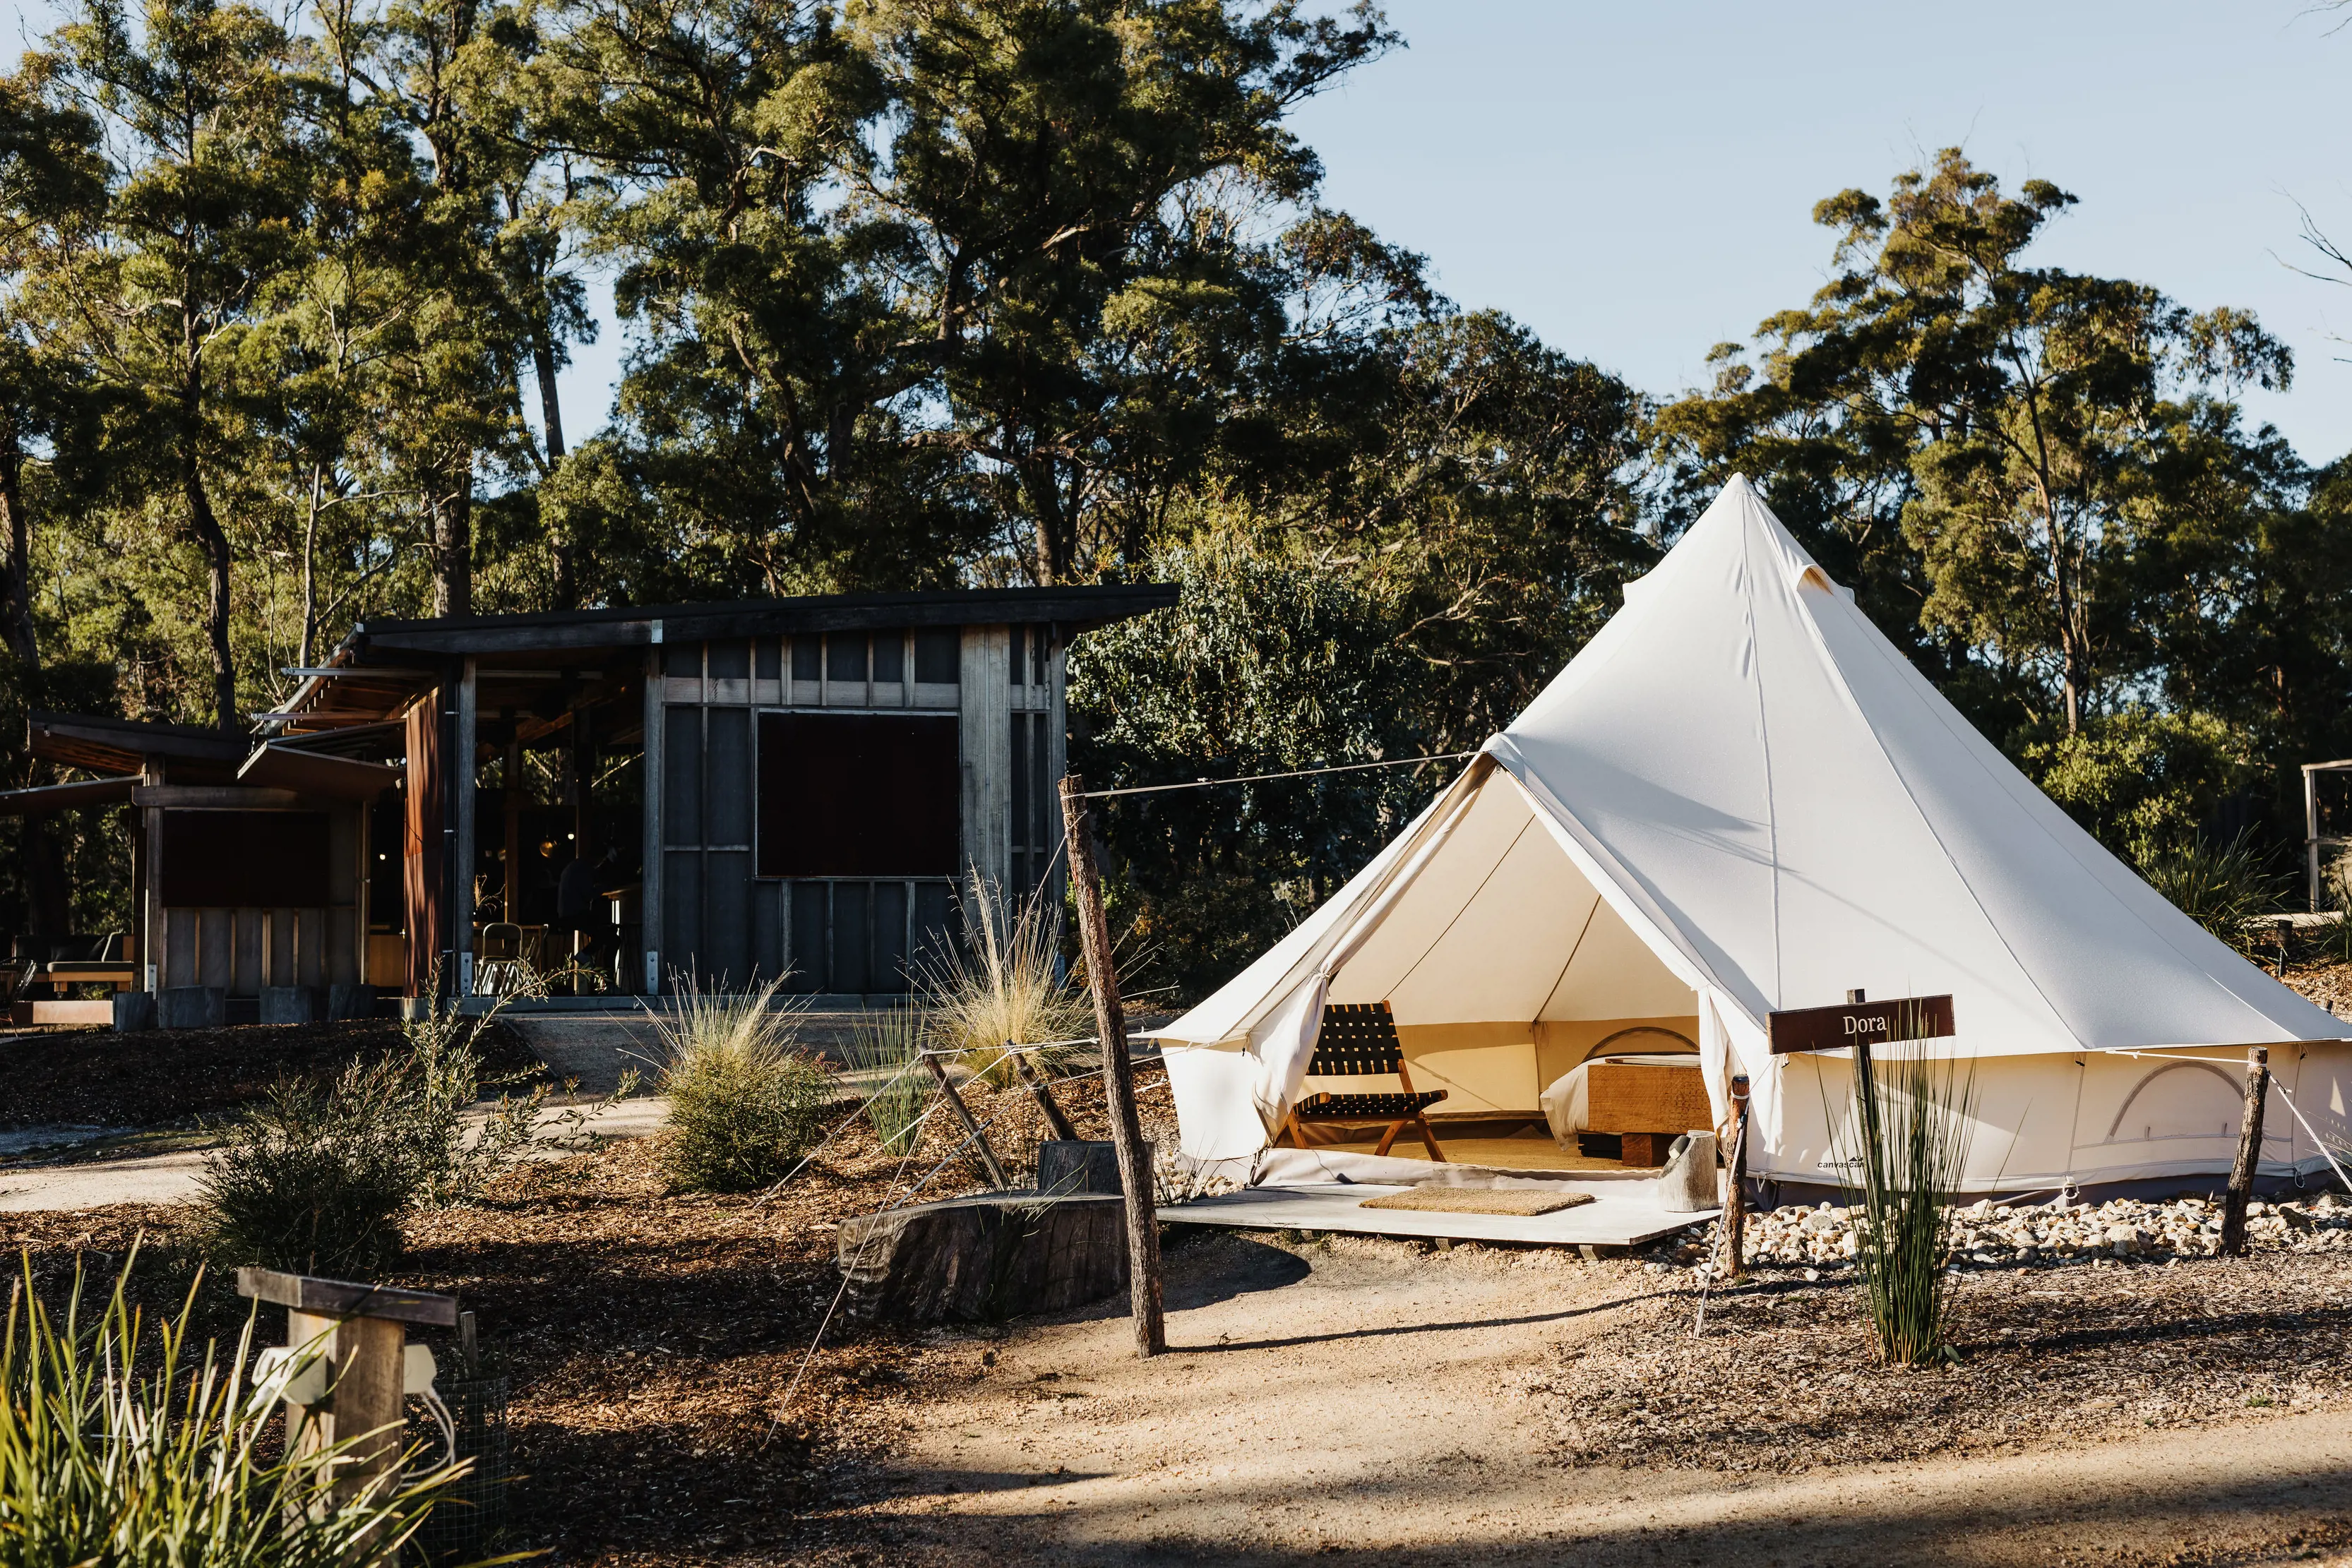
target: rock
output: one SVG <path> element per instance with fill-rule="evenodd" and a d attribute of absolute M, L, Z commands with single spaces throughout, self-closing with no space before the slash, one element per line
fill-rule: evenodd
<path fill-rule="evenodd" d="M 156 993 L 158 1021 L 163 1029 L 216 1029 L 225 1026 L 226 996 L 224 988 L 202 987 L 166 988 Z"/>
<path fill-rule="evenodd" d="M 1802 1228 L 1808 1232 L 1824 1233 L 1839 1228 L 1839 1218 L 1833 1215 L 1829 1206 L 1824 1204 L 1821 1208 L 1808 1212 L 1802 1223 Z"/>
<path fill-rule="evenodd" d="M 265 987 L 259 991 L 258 1021 L 265 1025 L 300 1025 L 314 1022 L 318 1012 L 315 990 L 306 987 Z"/>
<path fill-rule="evenodd" d="M 125 990 L 114 992 L 112 998 L 112 1029 L 117 1033 L 141 1032 L 157 1028 L 156 998 L 152 992 Z"/>
<path fill-rule="evenodd" d="M 1822 1279 L 1822 1272 L 1816 1268 L 1807 1268 L 1802 1270 L 1803 1278 L 1810 1282 L 1817 1282 Z"/>

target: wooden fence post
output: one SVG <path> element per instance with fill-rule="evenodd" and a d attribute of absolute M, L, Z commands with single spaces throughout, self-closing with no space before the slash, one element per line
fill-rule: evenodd
<path fill-rule="evenodd" d="M 2259 1163 L 2269 1070 L 2267 1048 L 2255 1047 L 2249 1051 L 2241 1139 L 2225 1199 L 2221 1249 L 2225 1256 L 2242 1256 L 2246 1251 L 2247 1208 Z"/>
<path fill-rule="evenodd" d="M 1744 1185 L 1746 1172 L 1750 1084 L 1747 1074 L 1737 1074 L 1730 1080 L 1732 1154 L 1727 1164 L 1727 1186 L 1724 1220 L 1728 1253 L 1728 1278 L 1736 1279 L 1745 1277 L 1744 1238 L 1745 1202 Z"/>
<path fill-rule="evenodd" d="M 1012 1183 L 987 1140 L 983 1131 L 952 1084 L 942 1064 L 936 1055 L 925 1051 L 922 1060 L 936 1080 L 939 1088 L 951 1113 L 964 1129 L 974 1147 L 977 1157 L 992 1185 L 1000 1191 L 1010 1189 Z"/>
<path fill-rule="evenodd" d="M 1112 1136 L 1126 1198 L 1132 1315 L 1138 1354 L 1148 1358 L 1167 1350 L 1153 1175 L 1145 1152 L 1136 1107 L 1123 1011 L 1088 823 L 1083 778 L 1072 773 L 1059 782 L 1067 852 L 1077 907 L 1079 932 L 1097 1018 Z"/>

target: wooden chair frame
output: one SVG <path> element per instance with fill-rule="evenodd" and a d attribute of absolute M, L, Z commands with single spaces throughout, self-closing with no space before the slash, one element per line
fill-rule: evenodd
<path fill-rule="evenodd" d="M 1333 1004 L 1326 1007 L 1316 1051 L 1308 1070 L 1309 1076 L 1396 1076 L 1403 1092 L 1399 1095 L 1334 1095 L 1327 1092 L 1308 1097 L 1293 1109 L 1280 1134 L 1304 1147 L 1302 1124 L 1312 1121 L 1353 1121 L 1384 1119 L 1386 1112 L 1370 1114 L 1346 1108 L 1350 1100 L 1397 1102 L 1403 1113 L 1390 1120 L 1375 1148 L 1375 1156 L 1385 1156 L 1407 1126 L 1414 1128 L 1433 1161 L 1448 1164 L 1426 1113 L 1426 1106 L 1448 1097 L 1445 1091 L 1421 1092 L 1413 1088 L 1388 1001 L 1367 1004 Z"/>

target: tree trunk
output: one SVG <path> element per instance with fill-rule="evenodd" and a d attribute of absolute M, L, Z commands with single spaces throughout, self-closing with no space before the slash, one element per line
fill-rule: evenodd
<path fill-rule="evenodd" d="M 315 564 L 318 524 L 320 508 L 324 466 L 314 463 L 304 527 L 301 575 L 301 620 L 297 663 L 303 667 L 311 666 L 317 622 Z"/>
<path fill-rule="evenodd" d="M 0 568 L 0 634 L 11 654 L 29 674 L 38 668 L 38 649 L 30 607 L 29 559 L 30 519 L 23 490 L 23 455 L 19 426 L 14 408 L 0 402 L 0 519 L 5 519 L 6 533 L 5 568 Z"/>
<path fill-rule="evenodd" d="M 467 450 L 452 465 L 452 486 L 435 507 L 435 568 L 433 611 L 435 616 L 465 616 L 473 614 L 470 526 L 472 453 Z"/>
<path fill-rule="evenodd" d="M 542 324 L 532 343 L 534 368 L 541 404 L 546 466 L 551 474 L 566 453 L 551 329 Z M 577 566 L 575 546 L 567 524 L 551 541 L 554 574 L 552 608 L 565 610 L 578 607 Z"/>

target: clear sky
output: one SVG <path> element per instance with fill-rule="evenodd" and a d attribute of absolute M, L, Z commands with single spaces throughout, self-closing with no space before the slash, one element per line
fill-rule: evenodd
<path fill-rule="evenodd" d="M 2352 32 L 2309 0 L 1390 0 L 1388 14 L 1409 45 L 1303 109 L 1297 125 L 1326 160 L 1328 200 L 1429 257 L 1441 287 L 1463 306 L 1504 308 L 1562 350 L 1593 360 L 1655 394 L 1701 382 L 1708 347 L 1808 297 L 1824 277 L 1830 246 L 1808 216 L 1814 201 L 1852 184 L 1876 191 L 1934 148 L 1958 143 L 2008 182 L 2042 176 L 2082 198 L 2037 248 L 2050 263 L 2147 280 L 2197 309 L 2225 303 L 2252 309 L 2297 353 L 2295 390 L 2250 402 L 2315 462 L 2352 452 L 2352 289 L 2299 277 L 2298 202 L 2352 250 Z M 603 418 L 625 340 L 609 325 L 564 378 L 567 423 L 575 440 Z M 41 18 L 22 9 L 13 37 Z"/>

